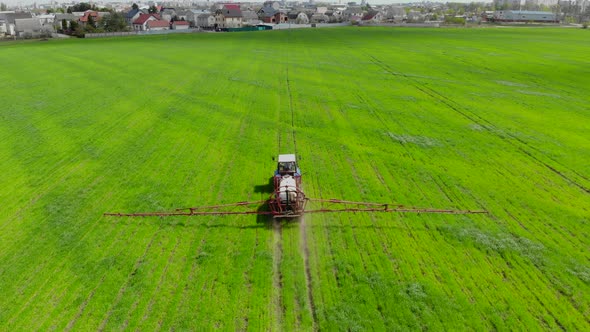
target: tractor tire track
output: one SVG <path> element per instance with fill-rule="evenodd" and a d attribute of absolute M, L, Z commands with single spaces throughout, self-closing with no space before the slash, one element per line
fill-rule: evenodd
<path fill-rule="evenodd" d="M 307 303 L 310 309 L 312 317 L 312 327 L 315 332 L 318 328 L 318 319 L 313 294 L 311 270 L 309 259 L 310 254 L 307 237 L 305 218 L 306 217 L 302 216 L 299 218 L 300 238 L 300 245 L 304 263 L 304 273 L 306 284 Z M 289 73 L 289 60 L 287 55 L 286 74 L 286 83 L 289 100 L 289 104 L 291 125 L 291 132 L 294 150 L 293 153 L 298 156 L 297 151 L 297 145 L 294 107 L 293 96 L 291 85 L 291 81 Z"/>
<path fill-rule="evenodd" d="M 146 321 L 153 312 L 153 307 L 155 303 L 157 298 L 156 294 L 158 294 L 163 286 L 165 280 L 168 275 L 167 275 L 170 265 L 174 259 L 176 252 L 181 240 L 178 237 L 174 246 L 169 255 L 165 265 L 163 269 L 159 279 L 158 284 L 155 289 L 152 293 L 153 294 L 147 306 L 144 310 L 141 320 L 139 323 L 140 326 Z M 125 322 L 125 327 L 122 329 L 124 330 L 129 322 L 129 320 L 132 316 L 134 310 L 129 310 L 127 319 Z M 156 268 L 154 266 L 154 271 Z"/>
<path fill-rule="evenodd" d="M 296 134 L 294 118 L 294 112 L 293 99 L 291 87 L 291 84 L 289 76 L 289 69 L 287 64 L 286 71 L 286 83 L 289 100 L 289 104 L 291 119 L 291 131 L 294 150 L 294 153 L 297 154 L 297 147 Z"/>
<path fill-rule="evenodd" d="M 286 308 L 285 308 L 282 295 L 283 287 L 283 278 L 281 270 L 281 266 L 283 253 L 282 242 L 282 226 L 280 220 L 274 218 L 272 222 L 273 234 L 273 289 L 275 293 L 272 298 L 272 303 L 277 323 L 277 327 L 281 330 Z"/>
<path fill-rule="evenodd" d="M 314 299 L 313 292 L 311 271 L 309 259 L 310 255 L 307 238 L 305 216 L 301 216 L 299 221 L 300 231 L 301 246 L 302 254 L 304 262 L 304 268 L 306 284 L 307 292 L 307 299 L 309 307 L 311 311 L 313 321 L 311 322 L 313 323 L 312 327 L 314 331 L 318 331 L 318 321 L 316 309 Z"/>
<path fill-rule="evenodd" d="M 119 291 L 115 300 L 111 304 L 109 309 L 105 317 L 102 321 L 97 330 L 100 331 L 104 331 L 108 322 L 110 318 L 113 313 L 115 306 L 120 302 L 124 295 L 129 284 L 139 268 L 145 259 L 162 227 L 163 227 L 161 223 L 160 226 L 154 233 L 146 246 L 144 251 L 140 257 L 138 258 Z"/>
<path fill-rule="evenodd" d="M 91 232 L 95 230 L 99 225 L 96 221 L 91 228 L 83 234 L 77 244 L 65 254 L 59 264 L 56 263 L 52 271 L 41 285 L 37 287 L 35 293 L 31 295 L 15 314 L 12 316 L 8 322 L 9 325 L 21 316 L 20 315 L 38 296 L 41 291 L 41 289 L 53 281 L 52 276 L 56 275 L 58 271 L 65 268 L 69 262 L 69 260 L 83 243 L 86 238 L 90 236 Z M 17 283 L 26 285 L 19 289 L 18 293 L 24 293 L 24 288 L 28 286 L 27 282 L 31 277 L 23 277 L 22 281 Z M 51 261 L 47 260 L 39 265 L 33 273 L 33 275 L 38 272 L 43 270 Z M 48 257 L 55 254 L 55 249 L 53 252 L 45 253 Z M 108 193 L 99 202 L 106 200 L 106 197 L 111 197 Z M 119 232 L 116 237 L 117 237 L 116 243 L 123 232 Z M 115 229 L 109 233 L 109 236 L 115 232 Z"/>
<path fill-rule="evenodd" d="M 405 78 L 413 86 L 420 91 L 445 105 L 450 109 L 476 124 L 488 130 L 492 134 L 511 145 L 538 164 L 549 170 L 560 177 L 567 182 L 577 187 L 587 194 L 590 194 L 590 188 L 586 187 L 554 167 L 543 161 L 521 146 L 523 145 L 536 151 L 540 151 L 521 139 L 510 133 L 499 129 L 492 123 L 488 120 L 471 112 L 466 111 L 462 111 L 457 103 L 433 89 L 421 84 L 411 77 L 405 74 L 395 72 L 386 64 L 372 55 L 367 55 L 372 59 L 373 63 L 392 75 Z M 589 180 L 585 177 L 580 175 L 574 170 L 572 170 L 558 163 L 558 164 L 574 174 L 584 179 Z"/>

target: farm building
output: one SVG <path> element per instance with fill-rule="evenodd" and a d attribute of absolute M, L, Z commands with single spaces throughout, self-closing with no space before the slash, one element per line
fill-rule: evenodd
<path fill-rule="evenodd" d="M 504 11 L 497 11 L 494 13 L 493 20 L 499 22 L 540 22 L 555 23 L 559 23 L 559 21 L 556 14 L 551 12 L 537 11 L 529 11 L 509 10 Z"/>

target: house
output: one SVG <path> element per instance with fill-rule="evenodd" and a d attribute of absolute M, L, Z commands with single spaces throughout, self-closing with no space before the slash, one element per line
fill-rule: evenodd
<path fill-rule="evenodd" d="M 160 12 L 160 16 L 162 20 L 167 20 L 165 21 L 171 22 L 174 17 L 177 16 L 176 12 L 174 8 L 162 8 L 162 9 Z"/>
<path fill-rule="evenodd" d="M 170 29 L 170 24 L 168 21 L 164 20 L 148 20 L 146 23 L 147 32 L 148 31 L 168 30 Z"/>
<path fill-rule="evenodd" d="M 272 22 L 279 24 L 280 23 L 284 23 L 288 22 L 288 17 L 285 13 L 281 12 L 278 12 L 274 14 L 272 18 Z"/>
<path fill-rule="evenodd" d="M 316 13 L 323 14 L 325 14 L 328 10 L 328 8 L 323 6 L 320 6 L 316 7 Z"/>
<path fill-rule="evenodd" d="M 0 37 L 2 37 L 2 35 L 6 34 L 7 30 L 7 26 L 6 21 L 4 18 L 0 18 Z"/>
<path fill-rule="evenodd" d="M 135 21 L 143 12 L 139 9 L 131 9 L 130 11 L 125 14 L 125 17 L 127 24 L 131 25 L 133 21 Z"/>
<path fill-rule="evenodd" d="M 377 23 L 382 22 L 384 17 L 382 13 L 378 12 L 369 12 L 362 17 L 361 20 L 364 23 Z"/>
<path fill-rule="evenodd" d="M 83 26 L 84 26 L 89 23 L 90 18 L 92 18 L 92 22 L 93 20 L 95 27 L 98 22 L 100 18 L 111 13 L 107 12 L 98 12 L 90 10 L 85 11 L 82 16 L 78 19 L 78 23 Z"/>
<path fill-rule="evenodd" d="M 406 15 L 405 9 L 401 6 L 389 6 L 385 8 L 385 13 L 384 15 L 386 20 L 392 22 L 398 21 L 402 21 L 403 20 L 405 15 Z"/>
<path fill-rule="evenodd" d="M 41 25 L 38 19 L 34 18 L 25 18 L 23 19 L 15 19 L 15 32 L 17 37 L 22 38 L 37 38 L 41 36 L 42 30 Z"/>
<path fill-rule="evenodd" d="M 202 14 L 197 17 L 195 25 L 202 28 L 212 28 L 215 26 L 216 20 L 214 15 L 210 13 L 204 13 L 206 14 Z"/>
<path fill-rule="evenodd" d="M 264 7 L 259 10 L 258 14 L 261 20 L 265 23 L 275 23 L 275 24 L 288 22 L 288 15 L 271 7 Z"/>
<path fill-rule="evenodd" d="M 5 34 L 13 36 L 17 36 L 16 35 L 15 19 L 23 19 L 32 18 L 31 13 L 17 12 L 4 12 L 0 14 L 0 20 L 4 22 L 2 25 L 4 26 L 3 30 L 5 30 Z"/>
<path fill-rule="evenodd" d="M 134 21 L 133 22 L 133 29 L 136 31 L 148 31 L 147 22 L 152 21 L 160 20 L 160 16 L 157 14 L 142 14 Z"/>
<path fill-rule="evenodd" d="M 243 19 L 242 12 L 239 5 L 233 4 L 227 4 L 222 7 L 224 8 L 216 10 L 215 19 L 215 27 L 220 29 L 229 28 L 241 28 L 243 24 L 242 17 Z"/>
<path fill-rule="evenodd" d="M 172 24 L 172 29 L 175 30 L 184 30 L 189 29 L 190 25 L 190 23 L 186 21 L 174 21 Z"/>
<path fill-rule="evenodd" d="M 536 11 L 507 10 L 503 11 L 497 11 L 494 13 L 493 20 L 500 22 L 530 22 L 553 23 L 559 23 L 559 19 L 556 14 L 552 12 Z"/>
<path fill-rule="evenodd" d="M 261 22 L 257 14 L 252 10 L 243 10 L 242 13 L 243 18 L 242 19 L 244 25 L 247 25 L 254 26 L 260 23 Z"/>
<path fill-rule="evenodd" d="M 324 14 L 329 17 L 329 22 L 331 23 L 335 23 L 340 22 L 342 21 L 341 12 L 339 11 L 335 11 L 329 10 L 324 13 Z"/>
<path fill-rule="evenodd" d="M 69 28 L 70 27 L 70 23 L 71 21 L 75 21 L 78 19 L 75 15 L 67 13 L 66 14 L 56 13 L 55 16 L 53 24 L 55 30 L 65 30 Z M 64 22 L 65 19 L 65 27 L 61 26 Z"/>
<path fill-rule="evenodd" d="M 318 13 L 315 13 L 311 16 L 310 21 L 312 23 L 327 23 L 329 22 L 329 18 L 327 15 Z"/>
<path fill-rule="evenodd" d="M 203 9 L 189 9 L 186 14 L 186 21 L 188 21 L 194 25 L 195 26 L 200 26 L 198 22 L 198 18 L 200 15 L 207 14 L 212 15 L 211 11 Z"/>
<path fill-rule="evenodd" d="M 424 22 L 425 20 L 426 15 L 423 13 L 417 10 L 411 10 L 409 11 L 408 11 L 405 17 L 406 22 Z"/>
<path fill-rule="evenodd" d="M 190 10 L 178 10 L 176 13 L 176 21 L 189 21 L 188 18 L 190 12 L 188 11 Z"/>
<path fill-rule="evenodd" d="M 351 6 L 342 12 L 342 17 L 346 20 L 353 20 L 353 18 L 361 17 L 362 19 L 363 13 L 363 9 L 359 6 Z"/>

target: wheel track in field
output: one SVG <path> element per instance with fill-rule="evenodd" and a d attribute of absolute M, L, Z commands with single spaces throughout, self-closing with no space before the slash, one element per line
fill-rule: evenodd
<path fill-rule="evenodd" d="M 157 236 L 163 228 L 163 223 L 158 228 L 153 234 L 145 248 L 142 254 L 136 261 L 134 265 L 120 289 L 115 300 L 111 304 L 104 318 L 101 322 L 97 330 L 100 331 L 104 331 L 109 320 L 114 310 L 116 305 L 121 301 L 123 297 L 126 292 L 127 288 L 140 266 L 144 261 L 154 242 Z"/>
<path fill-rule="evenodd" d="M 526 142 L 515 135 L 498 128 L 490 121 L 472 112 L 465 110 L 461 110 L 461 106 L 454 101 L 431 88 L 419 83 L 413 78 L 408 75 L 394 71 L 385 63 L 369 53 L 367 56 L 372 59 L 372 62 L 393 76 L 402 77 L 409 81 L 411 85 L 423 93 L 445 105 L 449 108 L 463 117 L 482 127 L 487 129 L 489 132 L 512 146 L 532 160 L 537 164 L 549 170 L 560 177 L 567 182 L 577 187 L 587 194 L 590 194 L 590 189 L 577 180 L 572 178 L 536 156 L 526 148 L 539 152 L 544 155 L 542 151 Z M 552 158 L 548 157 L 551 160 L 583 180 L 590 181 L 589 178 L 570 168 L 561 164 Z"/>
<path fill-rule="evenodd" d="M 312 327 L 315 332 L 318 328 L 318 322 L 316 309 L 313 295 L 311 269 L 309 259 L 310 254 L 307 237 L 305 218 L 306 217 L 302 216 L 299 218 L 300 238 L 300 246 L 304 264 L 304 277 L 305 275 L 307 301 L 312 317 Z M 291 87 L 291 82 L 289 72 L 289 56 L 287 51 L 286 76 L 286 84 L 289 101 L 290 116 L 292 141 L 295 155 L 297 155 L 297 145 L 295 123 L 295 115 L 293 99 L 293 95 Z M 280 136 L 279 134 L 279 152 L 281 147 Z"/>
<path fill-rule="evenodd" d="M 273 288 L 277 294 L 273 294 L 272 302 L 277 322 L 279 328 L 281 329 L 285 311 L 285 308 L 282 295 L 283 283 L 283 276 L 281 270 L 281 266 L 283 253 L 282 242 L 282 226 L 280 220 L 276 219 L 272 219 L 273 239 Z"/>
<path fill-rule="evenodd" d="M 56 273 L 62 269 L 64 269 L 69 262 L 68 260 L 76 251 L 79 246 L 83 244 L 83 240 L 84 240 L 88 237 L 90 233 L 98 227 L 99 223 L 95 222 L 92 227 L 85 232 L 75 246 L 65 254 L 63 258 L 59 264 L 55 264 L 55 266 L 52 271 L 46 279 L 42 283 L 37 289 L 27 300 L 13 316 L 13 317 L 8 320 L 8 324 L 10 324 L 16 320 L 19 316 L 21 312 L 25 310 L 35 299 L 39 294 L 40 290 L 48 284 L 52 280 L 52 276 L 56 275 Z M 42 271 L 49 263 L 49 260 L 44 261 L 46 262 L 41 263 L 37 269 L 34 272 Z M 110 193 L 106 193 L 101 201 L 105 201 L 106 197 L 110 197 Z M 49 256 L 55 253 L 55 251 L 45 254 Z M 24 286 L 20 288 L 19 293 L 22 292 Z M 24 280 L 25 284 L 29 279 L 28 278 Z M 109 235 L 115 232 L 114 229 Z M 22 283 L 20 280 L 17 282 Z M 120 231 L 119 234 L 123 234 Z"/>
<path fill-rule="evenodd" d="M 310 255 L 307 238 L 306 231 L 306 227 L 305 216 L 301 216 L 299 222 L 300 227 L 301 249 L 304 262 L 304 266 L 307 292 L 307 296 L 308 304 L 310 308 L 312 316 L 312 329 L 316 332 L 318 329 L 318 323 L 317 313 L 315 305 L 312 287 L 312 283 L 311 270 L 309 260 Z"/>

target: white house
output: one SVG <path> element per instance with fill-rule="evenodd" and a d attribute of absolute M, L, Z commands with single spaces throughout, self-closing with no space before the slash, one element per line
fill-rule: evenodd
<path fill-rule="evenodd" d="M 38 19 L 34 18 L 27 18 L 23 19 L 15 19 L 15 29 L 17 37 L 24 38 L 36 38 L 40 36 L 42 31 L 41 30 L 41 25 Z"/>
<path fill-rule="evenodd" d="M 216 20 L 214 15 L 210 13 L 206 13 L 204 14 L 200 14 L 197 18 L 195 25 L 199 27 L 206 28 L 213 28 L 215 24 Z"/>
<path fill-rule="evenodd" d="M 195 9 L 189 9 L 187 12 L 186 16 L 186 20 L 190 22 L 195 26 L 199 26 L 198 21 L 198 17 L 203 14 L 212 14 L 211 11 L 207 10 Z"/>

